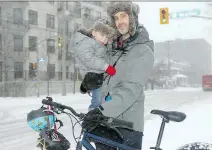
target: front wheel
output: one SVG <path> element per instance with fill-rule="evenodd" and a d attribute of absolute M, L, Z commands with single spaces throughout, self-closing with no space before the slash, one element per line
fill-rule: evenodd
<path fill-rule="evenodd" d="M 212 144 L 208 143 L 198 142 L 193 142 L 195 143 L 190 143 L 183 146 L 177 149 L 178 150 L 212 150 Z"/>

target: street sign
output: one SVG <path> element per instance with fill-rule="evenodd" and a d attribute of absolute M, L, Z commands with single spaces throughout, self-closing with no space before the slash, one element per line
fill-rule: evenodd
<path fill-rule="evenodd" d="M 180 19 L 189 17 L 198 16 L 200 15 L 201 11 L 198 9 L 192 9 L 194 10 L 185 11 L 175 12 L 171 12 L 170 15 L 170 19 Z"/>
<path fill-rule="evenodd" d="M 41 62 L 45 62 L 47 61 L 43 58 L 38 58 L 38 61 Z"/>

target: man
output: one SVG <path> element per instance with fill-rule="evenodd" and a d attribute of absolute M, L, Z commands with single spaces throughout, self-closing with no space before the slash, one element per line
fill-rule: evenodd
<path fill-rule="evenodd" d="M 110 117 L 115 118 L 133 123 L 133 128 L 130 130 L 123 128 L 117 128 L 123 136 L 123 144 L 130 146 L 134 148 L 141 149 L 142 145 L 142 139 L 144 128 L 144 101 L 145 97 L 144 92 L 144 85 L 148 82 L 148 78 L 152 70 L 154 61 L 154 54 L 153 56 L 154 46 L 153 41 L 150 40 L 148 33 L 144 27 L 138 23 L 138 18 L 139 8 L 137 5 L 130 2 L 112 2 L 108 4 L 107 12 L 111 19 L 112 24 L 118 31 L 120 36 L 114 44 L 114 45 L 111 57 L 112 63 L 116 63 L 115 67 L 117 71 L 115 75 L 106 79 L 102 87 L 102 91 L 103 99 L 110 96 L 112 100 L 109 100 L 104 103 L 98 108 L 88 113 L 87 116 L 92 116 L 98 114 Z M 98 130 L 101 128 L 100 124 L 94 122 L 88 119 L 82 123 L 83 127 L 89 131 L 93 130 L 93 133 L 97 134 L 116 141 L 117 139 L 113 137 L 113 132 L 106 129 Z M 105 145 L 104 144 L 96 143 L 96 149 L 107 150 L 116 150 Z"/>

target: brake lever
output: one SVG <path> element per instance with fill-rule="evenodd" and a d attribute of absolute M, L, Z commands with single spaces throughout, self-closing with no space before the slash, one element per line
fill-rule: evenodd
<path fill-rule="evenodd" d="M 53 108 L 53 110 L 56 114 L 60 114 L 64 113 L 63 109 L 57 108 Z"/>

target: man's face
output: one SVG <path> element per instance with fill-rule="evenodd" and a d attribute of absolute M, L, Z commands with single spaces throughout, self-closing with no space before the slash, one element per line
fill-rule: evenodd
<path fill-rule="evenodd" d="M 115 23 L 116 26 L 119 32 L 123 35 L 126 35 L 124 34 L 128 33 L 129 29 L 129 15 L 125 12 L 119 12 L 117 13 L 116 13 L 114 17 Z"/>

